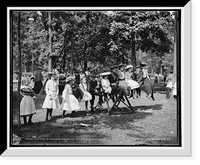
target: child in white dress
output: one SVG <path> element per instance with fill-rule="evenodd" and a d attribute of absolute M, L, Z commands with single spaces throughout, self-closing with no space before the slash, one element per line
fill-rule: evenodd
<path fill-rule="evenodd" d="M 110 85 L 110 81 L 108 79 L 108 75 L 112 74 L 109 72 L 103 72 L 105 73 L 101 73 L 100 76 L 102 76 L 101 83 L 104 93 L 104 98 L 107 99 L 107 95 L 110 94 L 111 94 L 112 89 Z"/>
<path fill-rule="evenodd" d="M 58 95 L 59 93 L 58 82 L 56 80 L 56 74 L 53 72 L 51 73 L 50 74 L 51 79 L 47 81 L 45 88 L 46 94 L 46 95 L 42 108 L 46 108 L 47 110 L 46 117 L 46 121 L 50 120 L 49 119 L 49 115 L 51 120 L 52 116 L 52 113 L 53 109 L 57 109 L 61 107 L 60 106 Z"/>
<path fill-rule="evenodd" d="M 86 80 L 86 77 L 82 77 L 81 80 L 81 84 L 80 82 L 79 87 L 83 92 L 84 94 L 82 100 L 81 101 L 85 102 L 86 111 L 88 111 L 88 101 L 92 99 L 92 96 L 88 91 Z"/>
<path fill-rule="evenodd" d="M 77 99 L 73 94 L 72 88 L 71 85 L 73 83 L 74 79 L 75 78 L 70 76 L 66 78 L 66 83 L 65 88 L 62 93 L 62 99 L 63 97 L 61 108 L 63 111 L 63 116 L 62 114 L 63 118 L 65 115 L 66 110 L 67 112 L 71 112 L 73 115 L 75 111 L 80 111 L 80 108 L 79 103 Z"/>
<path fill-rule="evenodd" d="M 27 121 L 26 119 L 28 115 L 29 117 L 28 125 L 30 125 L 34 124 L 32 122 L 32 117 L 34 113 L 35 115 L 36 111 L 35 104 L 33 99 L 34 93 L 30 86 L 21 86 L 21 90 L 20 92 L 23 97 L 20 103 L 20 116 L 23 117 L 24 121 L 24 126 L 26 126 L 27 125 Z"/>
<path fill-rule="evenodd" d="M 128 65 L 125 69 L 126 73 L 125 71 L 125 81 L 127 85 L 128 91 L 129 89 L 131 94 L 129 98 L 131 97 L 136 98 L 134 96 L 136 89 L 140 87 L 138 83 L 132 79 L 132 70 L 133 66 L 132 65 Z"/>
<path fill-rule="evenodd" d="M 174 86 L 173 91 L 172 93 L 175 98 L 177 95 L 177 82 L 175 81 L 173 88 Z"/>

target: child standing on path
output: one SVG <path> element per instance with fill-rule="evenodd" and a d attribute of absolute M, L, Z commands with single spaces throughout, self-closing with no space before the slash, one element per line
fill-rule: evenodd
<path fill-rule="evenodd" d="M 81 110 L 80 109 L 79 103 L 77 99 L 73 94 L 72 88 L 71 85 L 73 83 L 74 79 L 74 77 L 70 76 L 66 78 L 66 84 L 62 94 L 62 99 L 63 97 L 61 108 L 63 110 L 63 114 L 62 117 L 66 116 L 65 115 L 66 110 L 67 112 L 71 112 L 74 116 L 74 112 L 77 111 Z"/>
<path fill-rule="evenodd" d="M 44 120 L 48 121 L 50 116 L 50 120 L 52 117 L 52 113 L 53 109 L 60 108 L 60 105 L 58 95 L 59 91 L 58 84 L 56 80 L 56 74 L 53 72 L 51 72 L 50 75 L 51 79 L 47 81 L 45 91 L 46 91 L 46 95 L 42 108 L 46 108 L 47 110 L 46 115 L 46 119 Z"/>

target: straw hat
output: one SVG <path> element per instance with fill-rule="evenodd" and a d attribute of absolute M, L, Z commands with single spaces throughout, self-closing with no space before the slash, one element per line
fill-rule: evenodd
<path fill-rule="evenodd" d="M 22 85 L 21 88 L 20 88 L 23 93 L 32 93 L 33 91 L 30 86 Z"/>
<path fill-rule="evenodd" d="M 56 72 L 49 72 L 48 74 L 51 76 L 52 75 L 56 75 Z"/>
<path fill-rule="evenodd" d="M 127 65 L 125 68 L 126 70 L 130 68 L 134 68 L 133 67 L 132 65 Z"/>
<path fill-rule="evenodd" d="M 145 62 L 142 62 L 141 61 L 140 66 L 146 66 L 149 65 Z"/>
<path fill-rule="evenodd" d="M 75 77 L 73 76 L 68 76 L 65 81 L 68 82 L 75 79 Z"/>
<path fill-rule="evenodd" d="M 107 76 L 111 74 L 111 72 L 104 72 L 99 75 L 101 76 Z"/>

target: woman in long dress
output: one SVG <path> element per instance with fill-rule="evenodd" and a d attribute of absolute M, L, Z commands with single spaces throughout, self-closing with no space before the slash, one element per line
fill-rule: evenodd
<path fill-rule="evenodd" d="M 63 116 L 62 114 L 63 118 L 65 116 L 65 112 L 72 113 L 74 116 L 75 111 L 80 111 L 80 108 L 79 103 L 77 99 L 73 94 L 72 88 L 71 85 L 73 82 L 74 81 L 74 77 L 70 76 L 66 78 L 66 84 L 64 89 L 62 93 L 62 99 L 63 97 L 61 108 L 63 111 Z"/>
<path fill-rule="evenodd" d="M 138 83 L 132 79 L 132 70 L 133 66 L 131 65 L 129 65 L 125 67 L 125 81 L 127 85 L 127 87 L 130 91 L 131 95 L 128 97 L 131 98 L 131 97 L 135 98 L 134 93 L 135 95 L 135 90 L 140 87 Z"/>
<path fill-rule="evenodd" d="M 92 95 L 88 92 L 88 89 L 86 81 L 86 77 L 82 77 L 81 79 L 81 83 L 79 85 L 80 88 L 83 92 L 83 97 L 81 101 L 84 101 L 85 103 L 86 111 L 88 111 L 88 101 L 92 99 Z"/>
<path fill-rule="evenodd" d="M 46 108 L 47 109 L 46 116 L 46 121 L 48 121 L 50 116 L 50 120 L 52 117 L 52 113 L 53 109 L 57 109 L 61 107 L 60 106 L 58 95 L 59 93 L 58 82 L 56 80 L 56 75 L 57 74 L 53 73 L 48 74 L 50 75 L 51 79 L 47 81 L 45 89 L 46 93 L 46 95 L 42 108 Z"/>
<path fill-rule="evenodd" d="M 34 88 L 35 94 L 39 94 L 40 91 L 43 85 L 42 80 L 43 82 L 43 76 L 41 72 L 41 68 L 39 66 L 34 76 L 35 78 Z"/>
<path fill-rule="evenodd" d="M 154 99 L 153 90 L 153 85 L 148 74 L 147 67 L 146 69 L 147 64 L 146 63 L 142 63 L 141 65 L 142 69 L 142 72 L 143 76 L 142 74 L 143 80 L 142 79 L 143 83 L 143 84 L 145 88 L 146 96 L 148 99 L 156 100 Z"/>
<path fill-rule="evenodd" d="M 34 93 L 30 86 L 22 86 L 20 92 L 23 97 L 20 103 L 20 116 L 23 117 L 24 121 L 24 124 L 26 127 L 27 123 L 27 117 L 29 117 L 28 125 L 32 125 L 33 124 L 32 119 L 33 115 L 36 113 L 36 109 L 35 104 L 33 99 Z"/>

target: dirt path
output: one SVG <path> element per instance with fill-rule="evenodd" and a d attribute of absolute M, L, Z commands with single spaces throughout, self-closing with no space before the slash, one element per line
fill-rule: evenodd
<path fill-rule="evenodd" d="M 48 122 L 44 121 L 46 110 L 42 109 L 41 108 L 45 95 L 39 96 L 34 100 L 37 102 L 37 114 L 33 118 L 34 126 L 22 127 L 22 136 L 21 145 L 82 145 L 80 146 L 89 145 L 135 145 L 176 145 L 179 143 L 177 135 L 177 115 L 176 100 L 172 99 L 168 100 L 165 99 L 165 95 L 157 92 L 155 96 L 156 101 L 147 100 L 144 93 L 142 93 L 142 98 L 135 100 L 131 98 L 130 101 L 136 113 L 129 113 L 130 111 L 126 109 L 124 105 L 120 104 L 121 109 L 113 115 L 108 115 L 106 109 L 98 109 L 94 114 L 87 114 L 83 111 L 76 114 L 79 116 L 74 118 L 69 115 L 65 118 L 61 118 L 62 111 L 58 109 L 53 111 L 54 119 Z M 84 108 L 84 103 L 80 103 L 83 110 Z M 111 101 L 109 105 L 112 105 Z M 14 124 L 16 121 L 14 118 Z"/>

